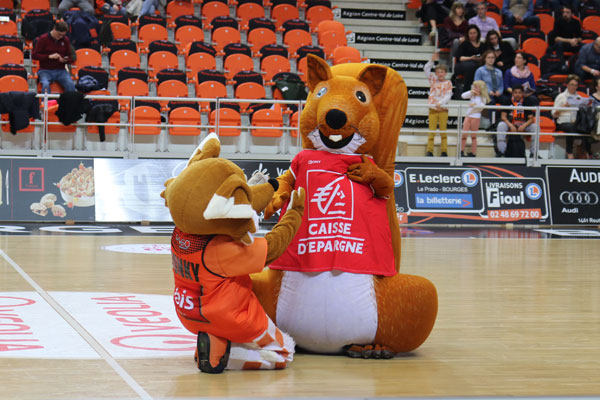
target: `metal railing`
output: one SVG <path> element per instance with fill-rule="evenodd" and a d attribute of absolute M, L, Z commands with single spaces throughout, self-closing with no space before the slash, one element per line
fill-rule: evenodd
<path fill-rule="evenodd" d="M 223 103 L 257 103 L 291 105 L 296 105 L 300 116 L 304 105 L 305 101 L 296 101 L 219 98 L 196 98 L 137 96 L 88 95 L 85 99 L 92 100 L 119 100 L 128 102 L 129 108 L 127 121 L 116 123 L 76 122 L 74 126 L 84 128 L 91 126 L 117 126 L 124 129 L 127 140 L 126 149 L 121 155 L 127 158 L 136 157 L 135 147 L 136 143 L 135 127 L 160 127 L 163 134 L 162 128 L 198 128 L 208 132 L 213 130 L 218 134 L 221 129 L 238 129 L 249 132 L 253 129 L 270 130 L 280 130 L 291 140 L 291 132 L 295 130 L 296 134 L 295 152 L 300 148 L 300 120 L 295 127 L 291 125 L 291 113 L 288 123 L 273 127 L 246 124 L 227 126 L 220 123 L 220 109 Z M 135 123 L 135 115 L 132 111 L 140 101 L 149 102 L 184 102 L 213 103 L 215 112 L 215 124 L 203 124 L 200 119 L 197 124 L 175 124 L 171 123 L 149 124 Z M 535 132 L 501 132 L 501 134 L 530 136 L 534 143 L 532 149 L 532 156 L 527 158 L 527 163 L 531 165 L 539 165 L 540 135 L 549 135 L 554 137 L 571 136 L 583 137 L 580 133 L 570 132 L 542 132 L 539 124 L 541 113 L 545 111 L 576 111 L 578 108 L 558 108 L 543 106 L 530 107 L 500 106 L 483 106 L 481 110 L 512 110 L 516 109 L 535 112 Z M 463 130 L 462 122 L 468 104 L 450 104 L 445 106 L 453 116 L 457 117 L 457 127 L 445 130 L 448 135 L 455 135 L 457 149 L 455 157 L 446 158 L 451 164 L 462 164 L 460 147 L 463 136 L 472 134 L 483 135 L 495 135 L 499 132 L 479 130 L 475 132 Z M 43 109 L 41 121 L 33 121 L 33 125 L 41 128 L 39 156 L 49 156 L 49 143 L 51 139 L 49 132 L 49 126 L 62 126 L 61 122 L 49 122 L 48 117 L 48 100 L 60 98 L 58 94 L 38 94 L 38 98 L 42 99 Z M 410 131 L 420 134 L 425 134 L 429 132 L 428 128 L 415 128 L 405 127 L 400 133 Z M 408 108 L 428 108 L 425 104 L 416 104 L 409 101 Z M 291 158 L 294 154 L 290 151 L 280 154 L 282 158 Z M 543 163 L 555 163 L 545 159 Z M 1 123 L 7 124 L 8 120 Z"/>

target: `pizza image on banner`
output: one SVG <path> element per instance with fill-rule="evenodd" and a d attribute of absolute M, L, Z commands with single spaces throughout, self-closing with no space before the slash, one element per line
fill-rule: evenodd
<path fill-rule="evenodd" d="M 384 275 L 391 275 L 395 273 L 394 258 L 386 209 L 386 199 L 375 196 L 370 186 L 351 181 L 346 175 L 349 165 L 363 162 L 359 155 L 345 155 L 313 150 L 304 150 L 297 155 L 292 162 L 290 169 L 296 180 L 294 188 L 303 187 L 306 191 L 306 199 L 305 210 L 300 228 L 284 254 L 271 264 L 270 268 L 296 271 L 313 272 L 336 270 L 347 272 Z M 285 213 L 286 205 L 280 215 Z"/>

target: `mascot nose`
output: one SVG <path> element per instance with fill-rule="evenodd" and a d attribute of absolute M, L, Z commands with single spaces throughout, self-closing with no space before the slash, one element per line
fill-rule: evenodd
<path fill-rule="evenodd" d="M 326 121 L 327 125 L 334 129 L 340 129 L 346 124 L 347 120 L 346 114 L 344 112 L 337 109 L 332 109 L 327 112 L 326 117 Z"/>

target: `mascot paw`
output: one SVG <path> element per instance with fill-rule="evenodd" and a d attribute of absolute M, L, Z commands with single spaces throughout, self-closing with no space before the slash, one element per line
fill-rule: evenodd
<path fill-rule="evenodd" d="M 395 354 L 387 347 L 375 344 L 373 345 L 352 345 L 346 349 L 346 355 L 352 358 L 377 359 L 389 359 L 393 358 Z"/>

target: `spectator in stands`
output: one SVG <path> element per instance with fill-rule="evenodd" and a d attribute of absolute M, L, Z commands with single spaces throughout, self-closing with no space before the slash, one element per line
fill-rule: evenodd
<path fill-rule="evenodd" d="M 504 40 L 501 40 L 500 34 L 496 31 L 492 30 L 487 33 L 485 44 L 485 50 L 493 50 L 496 57 L 496 61 L 495 66 L 503 72 L 510 68 L 514 65 L 514 60 L 515 52 L 511 44 Z"/>
<path fill-rule="evenodd" d="M 497 148 L 498 152 L 497 156 L 504 157 L 507 147 L 507 136 L 506 132 L 524 132 L 535 133 L 537 128 L 534 122 L 534 110 L 515 109 L 505 110 L 501 110 L 501 119 L 497 128 L 498 133 L 496 137 L 497 141 Z M 512 88 L 512 96 L 504 101 L 503 105 L 518 107 L 523 107 L 534 106 L 528 99 L 523 96 L 524 92 L 520 85 L 517 85 Z M 536 141 L 532 139 L 530 152 L 532 151 Z"/>
<path fill-rule="evenodd" d="M 539 103 L 535 95 L 536 85 L 533 74 L 529 68 L 526 60 L 522 53 L 518 52 L 515 56 L 514 61 L 514 66 L 505 72 L 504 77 L 504 86 L 506 89 L 508 97 L 512 95 L 513 86 L 520 86 L 523 90 L 524 97 L 530 97 L 531 102 L 537 104 Z"/>
<path fill-rule="evenodd" d="M 534 13 L 534 4 L 535 0 L 503 0 L 502 14 L 504 18 L 504 23 L 508 26 L 512 28 L 515 24 L 524 25 L 536 28 L 538 31 L 540 28 L 540 20 Z"/>
<path fill-rule="evenodd" d="M 477 15 L 469 19 L 469 25 L 476 25 L 480 32 L 480 37 L 487 37 L 487 33 L 492 30 L 499 32 L 499 28 L 497 22 L 493 18 L 489 18 L 486 16 L 487 10 L 487 5 L 485 1 L 481 1 L 476 7 Z"/>
<path fill-rule="evenodd" d="M 42 88 L 42 93 L 50 93 L 50 83 L 57 82 L 62 86 L 65 91 L 76 91 L 75 86 L 71 79 L 70 75 L 66 69 L 66 65 L 72 62 L 72 48 L 68 37 L 66 36 L 68 32 L 68 25 L 63 21 L 57 21 L 51 31 L 39 37 L 32 53 L 32 58 L 39 61 L 40 67 L 38 75 Z"/>
<path fill-rule="evenodd" d="M 473 84 L 471 90 L 462 93 L 461 98 L 470 100 L 468 109 L 463 124 L 463 131 L 467 132 L 470 131 L 471 141 L 471 151 L 466 155 L 469 157 L 475 157 L 477 148 L 477 136 L 476 132 L 479 128 L 482 110 L 484 109 L 481 108 L 490 102 L 490 98 L 487 91 L 487 86 L 485 82 L 477 79 Z M 466 147 L 467 134 L 463 134 L 461 141 L 461 157 L 465 156 L 464 152 Z"/>
<path fill-rule="evenodd" d="M 440 46 L 446 48 L 450 47 L 451 49 L 450 55 L 453 57 L 459 44 L 464 41 L 467 28 L 467 23 L 464 17 L 465 10 L 463 4 L 457 1 L 452 4 L 449 16 L 444 19 L 443 29 L 440 29 L 439 36 Z"/>
<path fill-rule="evenodd" d="M 439 60 L 439 53 L 435 51 L 430 61 L 425 64 L 424 69 L 430 85 L 430 91 L 428 99 L 429 113 L 429 133 L 427 145 L 427 156 L 433 156 L 435 131 L 439 127 L 441 139 L 441 145 L 440 149 L 442 158 L 447 156 L 447 131 L 448 109 L 445 107 L 452 97 L 452 83 L 446 79 L 447 69 L 446 65 L 442 64 L 438 64 L 432 74 L 431 70 L 435 62 Z"/>
<path fill-rule="evenodd" d="M 456 81 L 459 76 L 463 76 L 463 88 L 470 88 L 474 77 L 475 72 L 480 65 L 481 57 L 484 47 L 480 40 L 480 33 L 479 28 L 475 25 L 469 25 L 467 29 L 467 39 L 460 44 L 457 50 L 455 59 L 456 63 L 454 70 L 453 80 Z M 460 96 L 463 90 L 459 89 L 457 96 Z"/>
<path fill-rule="evenodd" d="M 501 97 L 504 91 L 504 85 L 502 71 L 494 66 L 496 59 L 495 54 L 493 50 L 486 50 L 482 56 L 484 64 L 476 70 L 474 77 L 474 81 L 484 81 L 486 84 L 489 96 L 493 104 L 501 101 Z"/>
<path fill-rule="evenodd" d="M 97 0 L 96 3 L 98 7 L 99 5 L 100 10 L 103 14 L 118 15 L 127 15 L 126 9 L 124 5 L 121 0 Z"/>
<path fill-rule="evenodd" d="M 594 82 L 592 90 L 595 90 L 595 92 L 591 94 L 592 102 L 592 103 L 594 107 L 600 107 L 600 77 L 594 78 Z"/>
<path fill-rule="evenodd" d="M 600 77 L 600 37 L 597 37 L 594 42 L 586 44 L 581 49 L 576 63 L 575 70 L 576 74 L 583 78 L 585 80 L 593 78 Z"/>
<path fill-rule="evenodd" d="M 432 42 L 433 43 L 437 34 L 437 26 L 443 24 L 445 17 L 449 15 L 449 11 L 447 3 L 448 0 L 424 0 L 424 1 L 420 10 L 420 17 L 423 23 L 429 23 L 431 31 L 430 29 L 429 37 Z M 146 1 L 152 1 L 150 0 L 143 0 Z"/>
<path fill-rule="evenodd" d="M 581 23 L 577 19 L 573 18 L 573 12 L 570 6 L 563 6 L 561 17 L 557 18 L 555 21 L 553 30 L 549 33 L 549 41 L 554 43 L 553 47 L 559 57 L 564 61 L 564 51 L 576 53 L 580 50 L 582 39 Z"/>
<path fill-rule="evenodd" d="M 142 6 L 141 10 L 139 14 L 140 17 L 144 15 L 150 14 L 154 14 L 158 10 L 163 16 L 165 13 L 166 0 L 143 0 Z"/>
<path fill-rule="evenodd" d="M 74 7 L 77 7 L 83 11 L 91 15 L 95 15 L 94 4 L 94 0 L 62 0 L 58 6 L 58 13 L 61 17 L 65 12 Z"/>
<path fill-rule="evenodd" d="M 567 76 L 567 88 L 555 98 L 554 105 L 554 109 L 552 112 L 553 117 L 556 118 L 556 127 L 557 131 L 562 131 L 568 133 L 574 133 L 577 131 L 575 125 L 577 114 L 577 108 L 581 105 L 589 104 L 591 99 L 582 96 L 577 93 L 580 81 L 580 77 L 576 75 L 572 74 Z M 566 153 L 568 159 L 574 159 L 573 150 L 573 143 L 576 136 L 566 136 Z M 582 138 L 588 158 L 591 156 L 591 141 L 586 137 Z M 566 107 L 571 107 L 574 109 L 569 111 L 557 109 Z"/>

